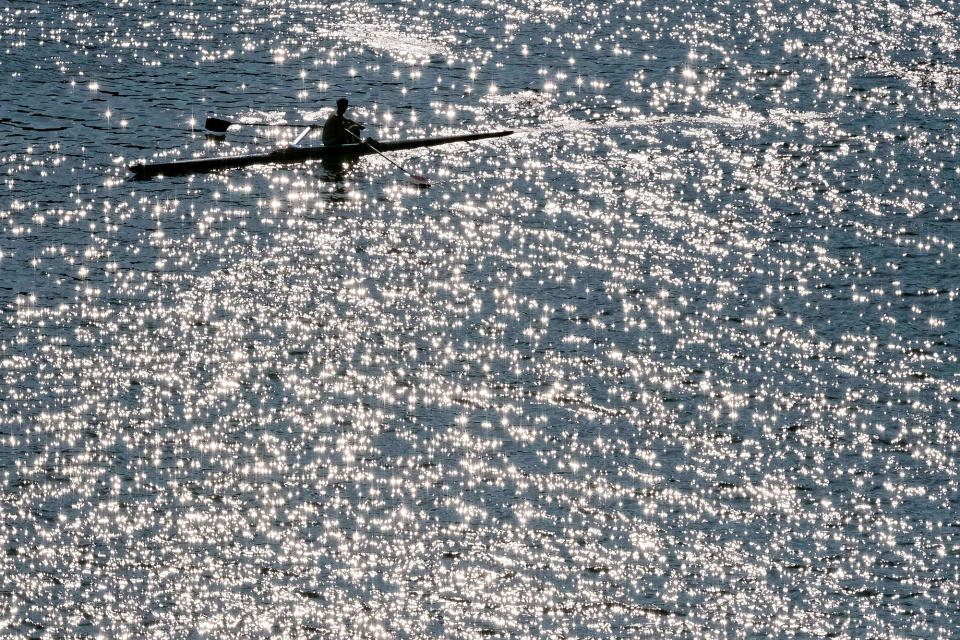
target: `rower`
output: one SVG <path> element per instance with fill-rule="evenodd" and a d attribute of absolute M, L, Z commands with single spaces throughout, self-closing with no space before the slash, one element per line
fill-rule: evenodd
<path fill-rule="evenodd" d="M 351 120 L 344 115 L 348 107 L 348 100 L 340 97 L 337 101 L 337 111 L 325 121 L 322 134 L 322 141 L 325 146 L 338 146 L 347 143 L 360 142 L 359 132 L 366 126 L 361 123 Z"/>

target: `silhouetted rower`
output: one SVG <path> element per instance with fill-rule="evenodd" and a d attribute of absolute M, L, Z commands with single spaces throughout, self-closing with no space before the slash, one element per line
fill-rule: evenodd
<path fill-rule="evenodd" d="M 359 142 L 360 138 L 359 133 L 365 126 L 344 116 L 348 106 L 348 99 L 340 98 L 337 102 L 337 111 L 326 120 L 323 127 L 322 136 L 322 144 L 333 146 Z"/>

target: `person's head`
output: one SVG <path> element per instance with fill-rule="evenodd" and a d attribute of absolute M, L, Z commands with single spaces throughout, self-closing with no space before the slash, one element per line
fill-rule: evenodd
<path fill-rule="evenodd" d="M 336 101 L 337 109 L 337 114 L 343 115 L 347 109 L 348 105 L 348 100 L 345 98 L 341 98 Z"/>

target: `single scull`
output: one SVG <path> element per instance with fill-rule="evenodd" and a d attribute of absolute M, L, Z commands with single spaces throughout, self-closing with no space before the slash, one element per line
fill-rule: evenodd
<path fill-rule="evenodd" d="M 207 172 L 223 169 L 238 168 L 257 164 L 292 163 L 315 160 L 328 161 L 345 161 L 376 153 L 428 147 L 458 142 L 466 142 L 510 135 L 514 131 L 504 131 L 429 138 L 349 144 L 334 146 L 299 147 L 293 146 L 278 149 L 268 153 L 239 155 L 213 158 L 187 159 L 164 162 L 131 164 L 128 168 L 133 173 L 135 178 L 146 179 L 159 175 L 168 176 Z"/>

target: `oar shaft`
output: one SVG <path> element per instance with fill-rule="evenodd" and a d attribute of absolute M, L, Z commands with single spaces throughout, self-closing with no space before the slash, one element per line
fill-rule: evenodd
<path fill-rule="evenodd" d="M 352 131 L 348 129 L 343 129 L 346 131 L 360 142 L 367 146 L 389 162 L 408 174 L 409 172 L 396 162 L 377 149 L 375 146 Z"/>
<path fill-rule="evenodd" d="M 299 128 L 316 126 L 311 124 L 301 123 L 279 123 L 257 122 L 239 122 L 234 124 L 251 126 L 274 127 L 294 127 Z"/>
<path fill-rule="evenodd" d="M 383 153 L 372 144 L 349 129 L 343 129 L 355 137 L 360 143 L 364 144 L 382 157 L 408 175 L 413 179 L 416 184 L 423 186 L 429 186 L 429 182 L 426 178 L 411 173 L 398 163 Z"/>
<path fill-rule="evenodd" d="M 295 139 L 290 146 L 296 146 L 313 130 L 314 126 L 307 126 Z"/>
<path fill-rule="evenodd" d="M 229 127 L 235 124 L 253 126 L 278 127 L 294 127 L 301 128 L 307 126 L 315 126 L 315 125 L 291 123 L 246 122 L 235 122 L 220 118 L 212 117 L 207 117 L 205 121 L 205 128 L 212 131 L 220 133 L 226 132 Z"/>

